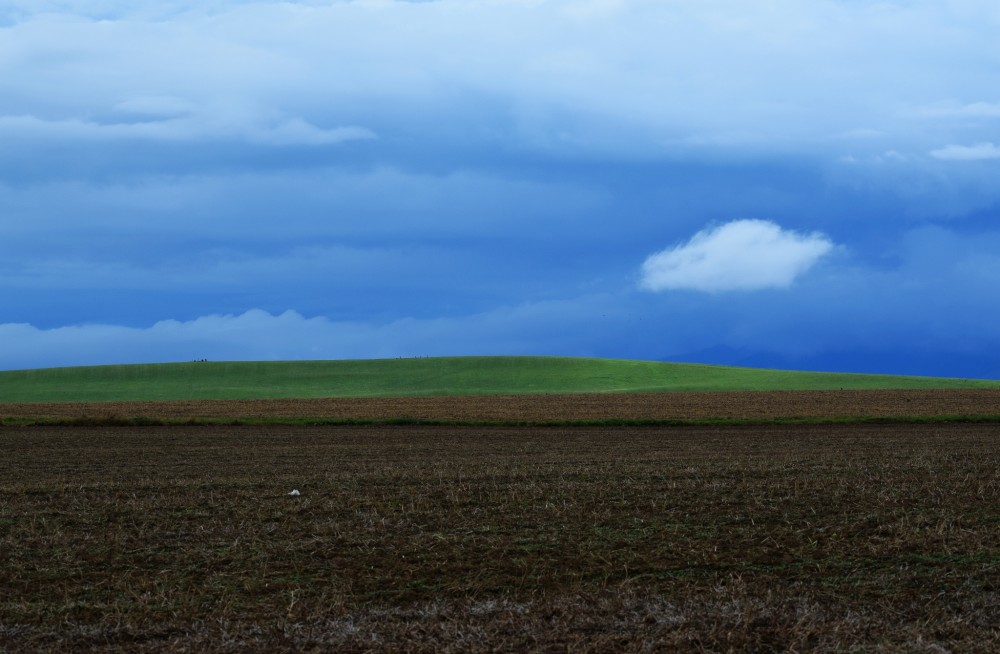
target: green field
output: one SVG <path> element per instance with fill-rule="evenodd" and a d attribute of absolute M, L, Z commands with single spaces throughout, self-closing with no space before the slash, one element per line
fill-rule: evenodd
<path fill-rule="evenodd" d="M 251 362 L 202 362 L 57 368 L 0 372 L 0 403 L 80 401 L 358 397 L 669 391 L 998 388 L 999 381 L 834 373 L 801 372 L 659 362 L 561 357 L 445 357 L 371 360 Z"/>

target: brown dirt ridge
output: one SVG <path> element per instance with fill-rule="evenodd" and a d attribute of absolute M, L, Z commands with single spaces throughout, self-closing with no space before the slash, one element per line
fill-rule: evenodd
<path fill-rule="evenodd" d="M 867 418 L 923 418 L 947 416 L 1000 417 L 1000 389 L 955 390 L 791 391 L 612 393 L 475 396 L 168 401 L 28 403 L 0 405 L 0 419 L 23 419 L 134 418 L 141 417 L 168 420 L 205 419 L 288 420 L 296 419 L 389 420 L 404 418 L 433 421 L 480 422 L 498 421 L 561 422 L 615 420 L 702 420 L 719 419 L 744 420 Z"/>

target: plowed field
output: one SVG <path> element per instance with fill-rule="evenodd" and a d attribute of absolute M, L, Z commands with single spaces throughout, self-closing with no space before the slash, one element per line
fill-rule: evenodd
<path fill-rule="evenodd" d="M 792 391 L 770 392 L 594 394 L 392 398 L 345 398 L 294 400 L 181 401 L 158 402 L 0 404 L 0 418 L 144 417 L 166 419 L 224 418 L 292 419 L 296 418 L 365 419 L 388 420 L 404 417 L 429 420 L 475 421 L 526 421 L 665 420 L 811 418 L 868 417 L 1000 416 L 1000 389 L 988 390 L 840 391 Z"/>
<path fill-rule="evenodd" d="M 218 425 L 134 427 L 5 426 L 0 432 L 0 652 L 358 652 L 861 651 L 1000 652 L 1000 425 L 966 423 L 693 427 L 497 427 Z M 462 402 L 433 400 L 449 418 Z M 743 398 L 740 411 L 776 411 Z M 644 406 L 636 396 L 601 398 Z M 839 415 L 848 404 L 821 404 Z M 716 415 L 723 399 L 699 415 Z M 877 406 L 900 407 L 900 396 Z"/>

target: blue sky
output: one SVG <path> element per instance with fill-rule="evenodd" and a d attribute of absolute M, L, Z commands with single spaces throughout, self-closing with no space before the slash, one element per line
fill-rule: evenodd
<path fill-rule="evenodd" d="M 994 1 L 738 0 L 522 0 L 358 1 L 6 0 L 0 14 L 0 369 L 129 362 L 249 359 L 307 359 L 490 354 L 541 354 L 675 360 L 778 367 L 1000 378 L 1000 7 Z"/>

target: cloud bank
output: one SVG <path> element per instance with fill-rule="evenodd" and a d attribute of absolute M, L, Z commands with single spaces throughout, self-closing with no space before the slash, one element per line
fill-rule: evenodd
<path fill-rule="evenodd" d="M 405 317 L 386 320 L 335 320 L 324 316 L 306 317 L 294 309 L 275 314 L 257 308 L 238 314 L 211 314 L 188 320 L 163 320 L 148 326 L 138 327 L 99 323 L 43 328 L 25 323 L 0 323 L 0 343 L 17 343 L 17 348 L 0 348 L 0 370 L 145 362 L 149 363 L 184 361 L 206 358 L 213 360 L 318 360 L 490 354 L 504 355 L 535 354 L 597 356 L 590 342 L 592 335 L 583 330 L 568 332 L 567 323 L 584 324 L 603 313 L 612 313 L 608 298 L 596 296 L 581 300 L 532 303 L 455 316 L 424 318 Z"/>
<path fill-rule="evenodd" d="M 1000 158 L 1000 147 L 991 142 L 983 142 L 970 146 L 954 145 L 950 145 L 943 148 L 934 150 L 930 153 L 933 157 L 944 160 L 971 161 L 979 160 L 996 159 Z"/>
<path fill-rule="evenodd" d="M 783 229 L 773 222 L 747 219 L 733 221 L 718 227 L 701 230 L 686 243 L 651 255 L 643 264 L 641 287 L 650 291 L 691 290 L 710 292 L 731 291 L 749 291 L 773 288 L 788 288 L 799 275 L 805 272 L 833 248 L 832 242 L 821 233 L 801 234 Z"/>
<path fill-rule="evenodd" d="M 208 2 L 103 2 L 19 0 L 0 13 L 0 26 L 7 24 L 0 50 L 8 127 L 95 138 L 187 138 L 244 131 L 283 142 L 331 143 L 386 129 L 428 134 L 432 140 L 450 136 L 495 147 L 498 139 L 531 150 L 643 155 L 737 148 L 813 150 L 914 149 L 927 153 L 935 143 L 957 143 L 996 115 L 995 78 L 990 57 L 1000 21 L 993 2 L 862 2 L 775 0 L 764 7 L 735 0 L 694 3 L 677 0 L 499 2 L 468 0 L 421 3 L 215 0 Z M 114 121 L 127 112 L 170 119 L 132 127 Z"/>

